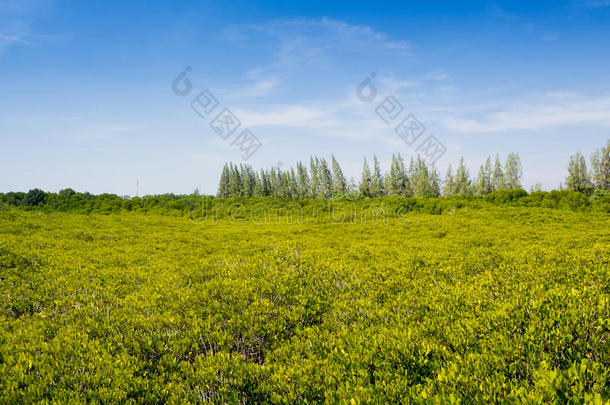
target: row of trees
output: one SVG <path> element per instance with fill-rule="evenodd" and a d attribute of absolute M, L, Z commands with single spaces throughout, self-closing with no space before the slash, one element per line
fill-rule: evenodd
<path fill-rule="evenodd" d="M 444 179 L 443 195 L 453 195 L 488 194 L 495 191 L 522 188 L 521 181 L 523 173 L 521 162 L 518 153 L 509 153 L 503 166 L 497 154 L 492 167 L 491 156 L 486 159 L 485 163 L 481 165 L 476 179 L 471 179 L 469 171 L 464 163 L 463 158 L 461 159 L 454 176 L 451 164 Z"/>
<path fill-rule="evenodd" d="M 596 189 L 610 191 L 610 139 L 605 146 L 595 151 L 591 157 L 590 162 L 590 170 L 587 166 L 585 158 L 581 153 L 577 153 L 571 156 L 568 167 L 568 175 L 565 183 L 567 189 L 580 192 L 590 196 Z"/>
<path fill-rule="evenodd" d="M 499 190 L 521 188 L 522 167 L 518 154 L 510 153 L 503 166 L 498 155 L 492 167 L 490 156 L 482 166 L 476 179 L 472 179 L 462 158 L 454 175 L 451 165 L 443 182 L 437 171 L 418 156 L 407 164 L 400 154 L 393 155 L 389 172 L 382 173 L 377 156 L 373 157 L 372 168 L 364 158 L 361 178 L 359 182 L 346 178 L 337 160 L 332 155 L 330 163 L 325 158 L 311 157 L 308 169 L 301 161 L 293 168 L 286 170 L 276 167 L 258 172 L 248 165 L 225 164 L 222 171 L 217 195 L 224 198 L 240 196 L 249 197 L 306 198 L 330 198 L 337 195 L 346 195 L 356 197 L 400 196 L 407 197 L 435 197 L 445 195 L 487 194 Z"/>

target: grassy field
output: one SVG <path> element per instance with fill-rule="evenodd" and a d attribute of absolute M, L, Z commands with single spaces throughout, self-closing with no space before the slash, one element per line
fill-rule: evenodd
<path fill-rule="evenodd" d="M 335 402 L 358 403 L 413 402 L 464 403 L 565 401 L 602 403 L 610 399 L 610 215 L 603 213 L 501 206 L 454 210 L 438 215 L 411 212 L 396 218 L 350 222 L 298 221 L 292 224 L 220 220 L 214 221 L 131 213 L 91 215 L 0 210 L 0 403 L 43 401 L 164 402 Z"/>

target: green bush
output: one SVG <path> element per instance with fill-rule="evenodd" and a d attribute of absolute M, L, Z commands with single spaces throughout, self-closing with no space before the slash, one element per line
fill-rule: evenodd
<path fill-rule="evenodd" d="M 567 209 L 520 206 L 529 196 L 496 206 L 479 196 L 434 199 L 396 198 L 349 200 L 204 199 L 169 196 L 118 201 L 113 195 L 94 199 L 67 192 L 52 204 L 69 209 L 91 209 L 88 214 L 14 209 L 0 210 L 0 403 L 440 403 L 608 403 L 610 392 L 610 214 L 595 210 L 600 198 L 585 212 L 569 208 L 582 203 L 579 196 L 567 193 L 534 195 L 528 204 L 552 203 Z M 280 213 L 267 220 L 255 205 Z M 290 208 L 302 215 L 289 223 Z M 189 217 L 171 215 L 186 210 Z"/>

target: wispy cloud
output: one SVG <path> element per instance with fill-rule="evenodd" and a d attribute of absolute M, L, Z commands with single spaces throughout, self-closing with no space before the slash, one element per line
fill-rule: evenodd
<path fill-rule="evenodd" d="M 223 31 L 224 38 L 231 41 L 245 43 L 256 34 L 267 34 L 281 39 L 284 45 L 283 50 L 295 49 L 302 45 L 318 44 L 318 48 L 328 49 L 342 47 L 350 44 L 365 47 L 375 45 L 387 49 L 405 51 L 410 51 L 410 42 L 402 40 L 391 40 L 387 34 L 375 30 L 369 26 L 361 25 L 352 25 L 342 21 L 325 17 L 320 19 L 313 19 L 301 18 L 272 20 L 263 24 L 235 25 L 227 26 Z"/>
<path fill-rule="evenodd" d="M 46 0 L 0 0 L 0 54 L 12 46 L 33 46 L 33 45 L 62 43 L 72 38 L 72 34 L 43 34 L 35 33 L 33 26 L 37 16 L 44 12 L 50 5 L 52 1 Z"/>
<path fill-rule="evenodd" d="M 605 95 L 596 97 L 586 96 L 576 93 L 557 92 L 546 94 L 535 101 L 527 102 L 513 102 L 507 101 L 501 106 L 492 111 L 483 111 L 478 114 L 470 112 L 468 118 L 457 114 L 444 120 L 444 126 L 450 131 L 475 133 L 488 132 L 497 132 L 513 130 L 539 130 L 544 128 L 567 125 L 589 124 L 606 126 L 610 127 L 610 96 Z"/>
<path fill-rule="evenodd" d="M 222 34 L 224 39 L 238 45 L 246 46 L 264 43 L 273 45 L 269 62 L 252 68 L 246 74 L 246 78 L 252 82 L 240 89 L 244 97 L 262 95 L 284 83 L 300 83 L 298 77 L 305 73 L 311 77 L 311 69 L 329 69 L 351 63 L 354 56 L 372 58 L 382 53 L 396 57 L 410 55 L 410 45 L 408 41 L 391 39 L 387 34 L 375 30 L 369 26 L 349 24 L 343 21 L 327 18 L 316 19 L 296 18 L 272 20 L 262 24 L 234 25 L 225 27 Z"/>
<path fill-rule="evenodd" d="M 0 15 L 10 15 L 14 16 L 30 14 L 36 10 L 46 7 L 50 4 L 51 0 L 0 0 Z"/>
<path fill-rule="evenodd" d="M 8 35 L 0 33 L 0 48 L 6 47 L 15 44 L 23 44 L 27 45 L 30 44 L 30 41 L 26 40 L 24 35 L 23 34 L 13 35 Z"/>
<path fill-rule="evenodd" d="M 394 145 L 397 137 L 394 133 L 392 127 L 385 124 L 374 112 L 375 105 L 362 103 L 356 96 L 355 91 L 350 91 L 338 98 L 308 102 L 285 104 L 273 104 L 259 105 L 235 110 L 236 115 L 249 127 L 262 131 L 267 131 L 271 133 L 284 133 L 297 131 L 321 138 L 338 138 L 356 141 L 373 141 Z"/>
<path fill-rule="evenodd" d="M 591 1 L 587 2 L 587 4 L 588 6 L 593 8 L 608 7 L 610 6 L 610 0 L 594 0 L 596 1 Z"/>
<path fill-rule="evenodd" d="M 81 128 L 70 130 L 58 136 L 58 138 L 74 141 L 94 141 L 107 140 L 112 138 L 136 134 L 147 128 L 143 125 L 123 124 L 95 124 L 93 125 L 87 125 Z"/>

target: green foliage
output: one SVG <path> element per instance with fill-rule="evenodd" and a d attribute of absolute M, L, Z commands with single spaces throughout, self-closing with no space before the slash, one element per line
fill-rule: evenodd
<path fill-rule="evenodd" d="M 309 174 L 302 162 L 297 162 L 296 169 L 283 170 L 279 167 L 273 167 L 269 170 L 261 170 L 259 175 L 250 165 L 225 165 L 220 176 L 217 197 L 226 198 L 242 196 L 249 197 L 260 197 L 289 198 L 296 200 L 307 198 L 320 198 L 331 199 L 335 193 L 354 194 L 358 191 L 362 196 L 371 198 L 389 196 L 414 197 L 437 197 L 441 195 L 441 181 L 435 168 L 427 164 L 419 155 L 411 159 L 408 169 L 400 154 L 394 154 L 388 173 L 382 173 L 379 160 L 374 155 L 372 171 L 365 157 L 359 184 L 347 181 L 337 160 L 332 154 L 330 165 L 324 158 L 310 157 Z M 512 153 L 507 157 L 505 174 L 501 168 L 497 157 L 496 170 L 492 173 L 490 157 L 482 167 L 474 184 L 462 157 L 454 179 L 450 165 L 442 189 L 444 195 L 469 195 L 474 193 L 485 194 L 495 190 L 507 189 L 507 185 L 519 186 L 522 174 L 521 165 L 517 154 Z"/>
<path fill-rule="evenodd" d="M 485 200 L 491 202 L 495 204 L 502 204 L 511 203 L 516 201 L 522 198 L 527 196 L 529 194 L 525 190 L 519 189 L 515 189 L 511 190 L 501 190 L 495 191 L 489 194 L 485 198 Z"/>
<path fill-rule="evenodd" d="M 591 200 L 594 201 L 610 196 L 610 190 L 602 189 L 595 189 L 591 196 Z"/>
<path fill-rule="evenodd" d="M 523 173 L 522 165 L 520 159 L 519 155 L 516 153 L 509 153 L 506 161 L 503 174 L 504 176 L 502 184 L 502 189 L 516 189 L 521 188 L 521 180 Z"/>
<path fill-rule="evenodd" d="M 461 158 L 456 173 L 455 180 L 453 184 L 453 194 L 462 194 L 464 195 L 473 194 L 473 188 L 471 183 L 470 174 L 464 162 L 464 158 Z"/>
<path fill-rule="evenodd" d="M 364 197 L 368 197 L 372 196 L 371 191 L 372 180 L 372 176 L 366 158 L 364 158 L 363 163 L 363 168 L 362 173 L 361 180 L 359 184 L 359 191 Z"/>
<path fill-rule="evenodd" d="M 605 146 L 595 151 L 591 159 L 591 165 L 592 171 L 591 176 L 595 184 L 596 188 L 607 190 L 610 190 L 610 140 L 609 138 Z"/>
<path fill-rule="evenodd" d="M 484 165 L 481 165 L 476 181 L 475 188 L 476 193 L 484 195 L 488 194 L 493 191 L 492 175 L 493 175 L 491 164 L 491 159 L 492 158 L 488 157 Z"/>
<path fill-rule="evenodd" d="M 495 191 L 501 190 L 506 188 L 504 181 L 504 172 L 503 172 L 499 156 L 500 155 L 496 154 L 494 165 L 494 168 L 492 174 L 492 181 L 491 179 L 492 186 L 492 190 Z"/>
<path fill-rule="evenodd" d="M 526 193 L 521 190 L 506 190 L 483 196 L 361 199 L 353 203 L 337 193 L 334 201 L 259 198 L 207 199 L 200 212 L 221 212 L 217 219 L 198 215 L 187 198 L 170 195 L 122 200 L 109 195 L 93 199 L 67 190 L 49 199 L 55 206 L 125 211 L 106 215 L 0 209 L 0 403 L 70 402 L 135 403 L 466 403 L 608 403 L 610 391 L 610 216 L 604 212 L 543 208 L 546 203 L 559 206 L 582 202 L 575 192 Z M 257 208 L 283 208 L 284 217 L 256 221 L 244 214 Z M 191 218 L 153 215 L 163 209 L 173 212 L 190 209 Z M 300 210 L 302 220 L 286 221 L 289 209 Z"/>
<path fill-rule="evenodd" d="M 42 205 L 45 201 L 46 197 L 46 193 L 41 190 L 36 188 L 29 191 L 25 196 L 23 200 L 23 205 L 33 207 Z"/>
<path fill-rule="evenodd" d="M 416 188 L 418 194 L 428 192 L 426 197 L 407 198 L 398 196 L 371 199 L 357 190 L 351 189 L 345 193 L 335 193 L 327 200 L 310 199 L 296 200 L 286 195 L 282 198 L 262 197 L 250 198 L 243 196 L 232 198 L 216 198 L 209 196 L 163 194 L 126 199 L 112 194 L 93 195 L 88 193 L 80 193 L 70 189 L 63 190 L 58 193 L 45 193 L 45 200 L 42 205 L 24 208 L 50 212 L 55 211 L 91 214 L 109 214 L 123 212 L 158 214 L 185 217 L 204 217 L 223 218 L 232 215 L 237 204 L 242 215 L 258 217 L 260 212 L 268 212 L 272 216 L 283 210 L 306 209 L 320 213 L 338 210 L 350 218 L 360 218 L 359 213 L 366 211 L 366 207 L 372 203 L 380 207 L 380 212 L 392 213 L 397 207 L 405 205 L 415 212 L 436 213 L 443 213 L 456 208 L 467 208 L 478 209 L 488 205 L 512 205 L 583 211 L 594 211 L 609 212 L 610 200 L 605 190 L 598 190 L 589 199 L 583 194 L 567 190 L 546 192 L 540 191 L 528 193 L 521 189 L 496 191 L 485 196 L 475 195 L 459 195 L 436 197 L 438 190 L 433 183 L 423 181 Z M 22 207 L 25 193 L 0 194 L 0 205 Z M 337 207 L 336 201 L 349 202 L 349 207 Z M 301 192 L 307 192 L 304 188 Z"/>
<path fill-rule="evenodd" d="M 575 155 L 571 156 L 568 168 L 568 176 L 566 180 L 566 185 L 569 190 L 576 191 L 589 195 L 593 192 L 593 183 L 590 181 L 585 159 L 583 155 L 577 152 Z"/>

